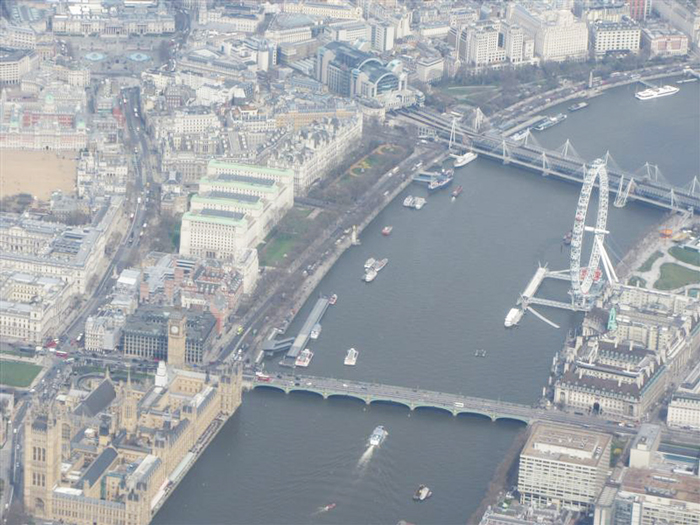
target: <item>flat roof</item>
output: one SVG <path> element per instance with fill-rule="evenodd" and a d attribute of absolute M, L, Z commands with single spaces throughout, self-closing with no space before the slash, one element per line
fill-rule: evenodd
<path fill-rule="evenodd" d="M 191 202 L 207 203 L 210 202 L 222 203 L 229 202 L 236 203 L 236 205 L 254 209 L 258 209 L 262 207 L 262 203 L 260 197 L 253 195 L 231 192 L 212 191 L 198 194 L 192 197 Z"/>
<path fill-rule="evenodd" d="M 245 215 L 240 213 L 215 210 L 206 209 L 196 212 L 186 212 L 183 216 L 183 220 L 188 220 L 198 222 L 205 222 L 215 224 L 223 224 L 233 226 L 242 226 L 246 224 Z"/>
<path fill-rule="evenodd" d="M 539 423 L 534 428 L 520 455 L 595 467 L 597 467 L 601 461 L 605 449 L 611 441 L 611 436 L 607 434 L 589 431 L 576 427 Z"/>
<path fill-rule="evenodd" d="M 683 474 L 670 473 L 664 470 L 628 468 L 624 474 L 621 487 L 623 491 L 698 504 L 700 500 L 700 477 Z"/>
<path fill-rule="evenodd" d="M 264 179 L 255 177 L 251 177 L 239 175 L 225 174 L 221 174 L 213 177 L 205 177 L 200 180 L 200 185 L 205 184 L 215 185 L 235 189 L 235 188 L 242 189 L 246 188 L 251 190 L 269 193 L 273 193 L 278 191 L 279 187 L 275 181 L 271 179 Z"/>
<path fill-rule="evenodd" d="M 253 173 L 257 173 L 269 175 L 293 177 L 295 173 L 290 169 L 272 168 L 265 166 L 242 164 L 222 161 L 213 159 L 209 161 L 208 166 L 209 167 L 219 170 L 246 171 Z"/>

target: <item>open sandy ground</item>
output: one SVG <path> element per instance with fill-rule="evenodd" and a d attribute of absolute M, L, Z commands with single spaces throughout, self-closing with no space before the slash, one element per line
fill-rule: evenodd
<path fill-rule="evenodd" d="M 0 149 L 0 198 L 21 193 L 28 193 L 42 200 L 48 199 L 53 191 L 60 189 L 65 193 L 73 191 L 75 184 L 75 170 L 76 164 L 73 152 L 67 152 L 59 153 L 51 151 Z"/>

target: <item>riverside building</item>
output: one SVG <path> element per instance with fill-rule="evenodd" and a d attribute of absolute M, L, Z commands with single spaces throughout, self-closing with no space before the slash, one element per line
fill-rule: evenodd
<path fill-rule="evenodd" d="M 588 29 L 586 23 L 576 18 L 571 11 L 553 9 L 548 5 L 541 2 L 527 2 L 510 5 L 509 9 L 508 20 L 519 25 L 529 37 L 534 39 L 535 54 L 544 61 L 585 60 L 588 54 Z"/>
<path fill-rule="evenodd" d="M 112 381 L 109 374 L 90 392 L 70 390 L 44 404 L 32 403 L 24 421 L 23 476 L 24 510 L 36 519 L 81 525 L 108 524 L 147 525 L 172 491 L 174 484 L 179 482 L 226 421 L 237 409 L 241 402 L 241 368 L 229 366 L 212 373 L 195 372 L 161 362 L 154 383 L 139 385 Z M 177 353 L 174 347 L 170 353 L 173 357 Z"/>
<path fill-rule="evenodd" d="M 555 505 L 560 508 L 575 510 L 586 510 L 593 504 L 604 484 L 608 473 L 612 440 L 610 435 L 566 426 L 538 423 L 533 428 L 529 438 L 520 455 L 518 482 L 518 490 L 521 495 L 521 503 L 539 506 Z"/>
<path fill-rule="evenodd" d="M 602 21 L 594 23 L 591 31 L 592 43 L 596 57 L 600 58 L 611 52 L 622 51 L 636 53 L 640 50 L 641 34 L 641 28 L 635 21 L 625 17 L 619 22 L 608 22 Z"/>

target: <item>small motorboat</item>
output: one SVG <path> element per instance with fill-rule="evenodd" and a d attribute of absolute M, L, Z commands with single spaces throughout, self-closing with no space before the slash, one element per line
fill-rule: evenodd
<path fill-rule="evenodd" d="M 322 511 L 326 512 L 331 510 L 335 508 L 336 507 L 336 503 L 330 503 L 322 508 Z"/>
<path fill-rule="evenodd" d="M 333 294 L 329 299 L 329 304 L 331 305 L 335 305 L 337 301 L 338 297 L 337 294 Z"/>
<path fill-rule="evenodd" d="M 393 229 L 393 226 L 385 226 L 382 230 L 382 235 L 386 236 L 390 235 Z"/>
<path fill-rule="evenodd" d="M 421 484 L 416 491 L 413 496 L 413 501 L 424 501 L 432 496 L 432 491 L 426 486 Z"/>

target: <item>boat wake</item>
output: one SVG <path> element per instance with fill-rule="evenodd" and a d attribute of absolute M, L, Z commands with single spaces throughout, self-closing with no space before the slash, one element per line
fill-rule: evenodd
<path fill-rule="evenodd" d="M 314 516 L 328 512 L 336 507 L 336 503 L 331 503 L 331 504 L 320 507 L 311 515 Z"/>
<path fill-rule="evenodd" d="M 362 455 L 358 461 L 357 467 L 359 471 L 364 471 L 369 463 L 376 447 L 370 445 L 365 451 Z"/>

